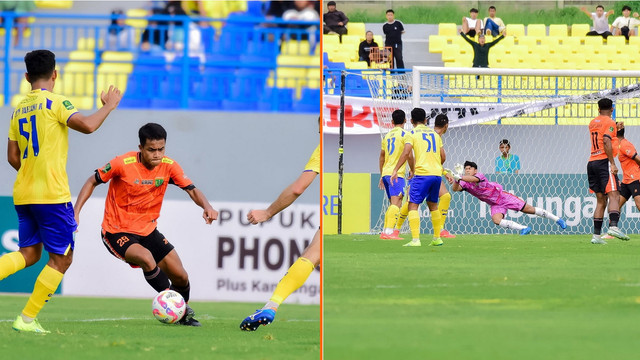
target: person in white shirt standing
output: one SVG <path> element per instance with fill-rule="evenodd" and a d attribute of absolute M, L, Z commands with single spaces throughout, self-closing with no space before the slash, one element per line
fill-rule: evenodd
<path fill-rule="evenodd" d="M 581 10 L 582 11 L 593 20 L 593 30 L 585 34 L 588 36 L 601 36 L 606 39 L 608 36 L 612 35 L 609 28 L 608 17 L 614 13 L 614 11 L 610 10 L 606 13 L 604 13 L 604 8 L 601 4 L 596 7 L 596 12 L 592 13 L 588 11 L 585 7 L 582 7 Z"/>

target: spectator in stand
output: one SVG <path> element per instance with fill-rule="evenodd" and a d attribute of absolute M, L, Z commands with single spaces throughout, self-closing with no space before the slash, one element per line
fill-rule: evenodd
<path fill-rule="evenodd" d="M 510 140 L 504 139 L 499 142 L 499 149 L 502 154 L 495 159 L 495 172 L 500 173 L 517 174 L 521 168 L 520 161 L 518 156 L 514 154 L 509 154 L 510 149 L 511 149 L 509 141 Z"/>
<path fill-rule="evenodd" d="M 366 61 L 369 67 L 371 66 L 371 62 L 373 54 L 371 50 L 374 48 L 378 48 L 379 46 L 373 39 L 373 31 L 367 31 L 365 36 L 365 40 L 359 44 L 359 61 Z"/>
<path fill-rule="evenodd" d="M 168 29 L 168 40 L 165 45 L 166 49 L 165 56 L 167 62 L 173 61 L 176 56 L 182 56 L 184 52 L 185 42 L 186 42 L 183 21 L 170 21 Z M 198 57 L 201 63 L 205 63 L 205 58 L 202 41 L 202 35 L 199 27 L 193 22 L 189 22 L 188 27 L 188 57 Z M 174 16 L 186 16 L 185 12 L 181 6 L 180 1 L 170 1 L 167 5 L 166 11 L 167 15 Z"/>
<path fill-rule="evenodd" d="M 169 3 L 179 3 L 185 13 L 190 16 L 198 16 L 219 19 L 224 19 L 233 13 L 245 13 L 248 9 L 247 1 L 203 1 L 200 0 L 196 1 L 169 1 Z M 209 22 L 202 20 L 199 23 L 200 27 L 205 28 L 211 26 L 219 33 L 224 23 L 220 21 L 215 21 Z"/>
<path fill-rule="evenodd" d="M 483 27 L 482 20 L 477 18 L 478 14 L 478 10 L 473 7 L 470 11 L 470 17 L 462 17 L 462 32 L 470 37 L 474 37 L 478 34 L 480 34 Z"/>
<path fill-rule="evenodd" d="M 126 24 L 123 10 L 119 9 L 116 9 L 111 12 L 112 18 L 111 23 L 108 29 L 107 49 L 114 50 L 123 50 L 132 51 L 135 45 L 133 41 L 135 34 L 134 28 Z"/>
<path fill-rule="evenodd" d="M 404 65 L 402 51 L 402 34 L 405 32 L 404 27 L 401 21 L 395 20 L 395 13 L 391 8 L 386 11 L 387 24 L 386 22 L 383 26 L 383 32 L 386 36 L 385 41 L 385 47 L 391 47 L 392 51 L 395 68 L 399 69 L 403 69 Z"/>
<path fill-rule="evenodd" d="M 630 6 L 624 5 L 622 11 L 623 16 L 617 17 L 614 21 L 611 26 L 611 33 L 618 36 L 623 35 L 628 41 L 630 36 L 635 36 L 636 34 L 635 28 L 640 25 L 640 21 L 638 18 L 639 14 L 636 12 L 633 13 L 633 17 L 630 16 L 632 10 Z"/>
<path fill-rule="evenodd" d="M 280 0 L 271 0 L 266 15 L 268 19 L 278 18 L 282 18 L 283 14 L 288 10 L 294 8 L 294 1 Z"/>
<path fill-rule="evenodd" d="M 504 23 L 500 18 L 496 17 L 496 7 L 492 5 L 489 7 L 488 12 L 489 16 L 484 19 L 484 33 L 487 35 L 497 36 L 501 34 L 506 35 L 505 31 L 506 27 Z"/>
<path fill-rule="evenodd" d="M 315 1 L 295 0 L 293 8 L 286 11 L 282 14 L 282 19 L 286 21 L 297 21 L 318 22 L 320 19 L 319 13 L 315 9 Z M 309 39 L 311 43 L 315 43 L 315 39 L 314 34 L 317 29 L 317 25 L 290 25 L 287 27 L 291 28 L 306 29 L 305 33 L 302 34 L 292 33 L 289 38 L 292 39 L 297 39 L 304 40 Z"/>
<path fill-rule="evenodd" d="M 581 8 L 582 11 L 593 20 L 593 30 L 585 34 L 588 36 L 601 36 L 605 39 L 612 34 L 609 30 L 610 30 L 608 21 L 608 17 L 614 13 L 614 10 L 609 10 L 605 15 L 604 11 L 604 7 L 601 5 L 597 5 L 595 13 L 591 13 L 584 7 Z"/>
<path fill-rule="evenodd" d="M 148 25 L 142 35 L 141 43 L 140 47 L 142 52 L 147 52 L 161 56 L 165 48 L 165 45 L 168 40 L 167 31 L 168 33 L 168 23 L 165 21 L 159 21 L 153 16 L 160 15 L 164 15 L 164 10 L 158 9 L 154 9 L 153 14 L 148 20 Z"/>
<path fill-rule="evenodd" d="M 460 32 L 460 34 L 473 48 L 474 54 L 473 63 L 473 67 L 488 68 L 488 55 L 490 48 L 496 44 L 505 37 L 501 35 L 493 41 L 489 43 L 485 43 L 485 34 L 480 33 L 477 43 L 469 38 L 464 32 Z"/>
<path fill-rule="evenodd" d="M 33 11 L 36 7 L 34 1 L 0 1 L 0 12 L 12 12 L 18 15 L 22 13 L 27 13 Z M 14 46 L 19 46 L 20 41 L 23 37 L 24 32 L 28 27 L 28 17 L 20 16 L 14 18 L 14 26 L 17 29 L 14 35 L 13 42 Z M 4 19 L 0 16 L 0 22 L 3 26 L 2 27 L 6 29 L 6 26 L 3 25 Z"/>
<path fill-rule="evenodd" d="M 323 34 L 339 34 L 341 40 L 342 35 L 347 34 L 347 30 L 346 25 L 349 20 L 347 16 L 341 11 L 336 10 L 336 1 L 328 1 L 327 6 L 328 12 L 323 15 Z"/>

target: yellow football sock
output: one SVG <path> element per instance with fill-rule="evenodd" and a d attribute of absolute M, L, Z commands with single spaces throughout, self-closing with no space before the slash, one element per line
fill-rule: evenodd
<path fill-rule="evenodd" d="M 54 293 L 62 280 L 64 274 L 46 265 L 43 269 L 35 282 L 34 289 L 22 313 L 28 317 L 32 318 L 36 318 L 41 309 Z"/>
<path fill-rule="evenodd" d="M 440 232 L 442 231 L 443 225 L 443 218 L 439 210 L 437 208 L 435 211 L 431 211 L 430 213 L 433 226 L 434 234 L 434 238 L 436 238 L 440 237 Z"/>
<path fill-rule="evenodd" d="M 442 224 L 441 229 L 443 229 L 446 221 L 446 217 L 448 213 L 448 210 L 450 206 L 451 198 L 451 194 L 447 192 L 447 193 L 444 194 L 439 198 L 438 209 L 440 211 L 442 218 Z"/>
<path fill-rule="evenodd" d="M 417 210 L 412 210 L 408 212 L 408 219 L 411 232 L 412 235 L 412 239 L 419 239 L 420 233 L 420 219 L 419 214 Z"/>
<path fill-rule="evenodd" d="M 400 209 L 400 210 L 395 228 L 400 230 L 404 222 L 407 217 L 409 211 L 408 208 L 408 202 L 409 201 L 405 202 L 404 203 Z"/>
<path fill-rule="evenodd" d="M 25 268 L 26 263 L 23 255 L 19 252 L 13 252 L 3 255 L 0 259 L 0 281 L 7 277 Z"/>
<path fill-rule="evenodd" d="M 391 204 L 388 208 L 388 209 L 385 215 L 385 229 L 392 229 L 396 223 L 398 219 L 398 215 L 400 211 L 400 209 L 395 205 Z"/>
<path fill-rule="evenodd" d="M 281 279 L 273 293 L 270 301 L 280 304 L 292 293 L 302 286 L 313 270 L 314 266 L 312 262 L 305 258 L 299 257 L 289 269 L 285 276 Z"/>

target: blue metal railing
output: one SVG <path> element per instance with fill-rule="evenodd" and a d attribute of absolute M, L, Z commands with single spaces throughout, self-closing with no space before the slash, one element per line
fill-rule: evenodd
<path fill-rule="evenodd" d="M 319 89 L 311 87 L 319 83 L 319 56 L 313 54 L 319 38 L 318 24 L 314 22 L 287 21 L 249 16 L 231 16 L 226 19 L 181 16 L 155 15 L 145 18 L 125 18 L 157 23 L 156 31 L 149 31 L 149 43 L 160 44 L 149 51 L 141 51 L 137 42 L 146 27 L 127 27 L 133 34 L 125 44 L 110 45 L 109 32 L 112 15 L 19 14 L 35 17 L 36 21 L 27 25 L 31 35 L 21 40 L 19 44 L 13 44 L 11 30 L 15 23 L 16 13 L 3 12 L 5 31 L 0 48 L 3 68 L 2 85 L 5 105 L 10 105 L 12 96 L 19 94 L 24 71 L 23 55 L 33 49 L 49 49 L 55 53 L 63 86 L 62 93 L 91 98 L 95 107 L 96 95 L 107 85 L 98 82 L 105 74 L 125 76 L 128 85 L 121 105 L 139 107 L 156 105 L 186 109 L 195 104 L 201 108 L 234 110 L 233 105 L 248 103 L 237 110 L 297 111 L 319 112 Z M 170 35 L 179 31 L 184 35 L 183 47 L 169 50 L 165 47 Z M 133 54 L 133 60 L 103 60 L 102 55 L 107 51 L 128 52 Z M 131 64 L 133 72 L 102 71 L 102 64 Z M 220 31 L 192 26 L 202 20 L 209 21 L 225 21 Z M 66 74 L 76 82 L 85 79 L 92 88 L 82 93 L 65 81 Z M 91 64 L 92 71 L 76 71 L 65 74 L 68 63 Z M 190 49 L 189 42 L 192 33 L 191 26 L 199 31 L 201 41 L 198 49 Z M 277 59 L 283 52 L 305 62 L 278 64 Z M 77 50 L 92 52 L 92 56 L 74 59 L 72 53 Z M 315 82 L 309 77 L 314 73 L 318 74 Z M 318 57 L 318 62 L 304 60 Z M 221 92 L 215 87 L 215 83 L 222 86 Z M 196 92 L 203 89 L 213 93 Z"/>

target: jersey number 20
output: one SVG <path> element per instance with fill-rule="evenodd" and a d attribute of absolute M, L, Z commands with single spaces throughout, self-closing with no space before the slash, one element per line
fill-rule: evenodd
<path fill-rule="evenodd" d="M 31 135 L 32 139 L 32 145 L 34 156 L 38 156 L 39 152 L 39 145 L 37 132 L 36 121 L 36 115 L 31 115 L 28 120 L 24 118 L 19 119 L 19 131 L 21 135 L 25 137 L 28 142 Z M 29 132 L 24 129 L 24 125 L 29 122 L 31 123 L 31 134 Z M 28 155 L 28 145 L 24 149 L 23 159 L 26 159 Z"/>

